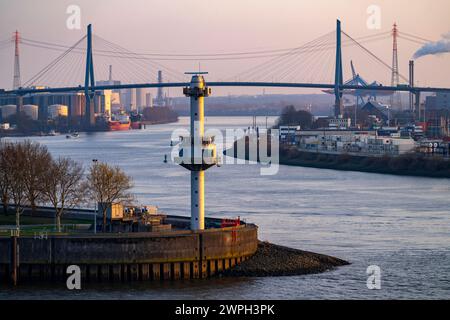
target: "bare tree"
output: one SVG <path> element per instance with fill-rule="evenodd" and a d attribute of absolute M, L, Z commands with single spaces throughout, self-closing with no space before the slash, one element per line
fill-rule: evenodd
<path fill-rule="evenodd" d="M 10 146 L 8 143 L 0 142 L 0 184 L 1 202 L 3 207 L 3 211 L 6 216 L 8 214 L 9 200 L 9 194 L 10 182 L 9 180 L 10 176 L 10 172 L 8 160 L 8 152 L 10 152 Z"/>
<path fill-rule="evenodd" d="M 119 167 L 112 167 L 107 164 L 101 163 L 96 163 L 91 166 L 88 176 L 88 181 L 91 198 L 101 204 L 103 220 L 102 230 L 105 232 L 107 213 L 113 203 L 132 201 L 133 197 L 129 191 L 133 186 L 132 178 L 124 173 Z"/>
<path fill-rule="evenodd" d="M 28 201 L 27 192 L 27 181 L 26 176 L 27 172 L 26 168 L 27 162 L 26 158 L 27 156 L 27 149 L 23 143 L 19 143 L 15 144 L 12 144 L 7 147 L 6 164 L 8 169 L 9 183 L 8 198 L 13 201 L 15 207 L 16 217 L 16 226 L 18 230 L 20 227 L 20 216 L 23 212 L 24 206 L 26 206 Z"/>
<path fill-rule="evenodd" d="M 87 189 L 86 185 L 83 181 L 83 177 L 84 171 L 82 166 L 78 163 L 70 159 L 61 157 L 49 163 L 49 169 L 47 170 L 47 174 L 44 180 L 45 182 L 43 192 L 44 199 L 52 204 L 55 211 L 58 232 L 61 232 L 61 218 L 64 213 L 65 209 L 72 208 L 84 200 L 84 199 L 87 194 Z"/>
<path fill-rule="evenodd" d="M 24 149 L 26 154 L 25 158 L 25 167 L 24 165 L 27 195 L 31 208 L 31 213 L 33 216 L 36 212 L 37 203 L 42 199 L 44 187 L 44 181 L 47 174 L 47 171 L 52 160 L 52 158 L 46 146 L 44 146 L 38 143 L 27 140 L 21 144 Z"/>

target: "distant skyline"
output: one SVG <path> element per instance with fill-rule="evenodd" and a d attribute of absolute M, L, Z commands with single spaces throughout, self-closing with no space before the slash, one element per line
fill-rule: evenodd
<path fill-rule="evenodd" d="M 18 30 L 24 38 L 70 45 L 82 37 L 87 24 L 92 23 L 95 34 L 136 52 L 193 53 L 237 52 L 297 47 L 335 29 L 336 19 L 341 19 L 345 31 L 355 37 L 370 35 L 390 30 L 395 21 L 401 31 L 437 41 L 450 32 L 450 21 L 447 16 L 450 11 L 450 1 L 446 0 L 321 0 L 309 1 L 287 0 L 127 0 L 76 0 L 39 0 L 2 0 L 0 4 L 0 41 L 11 38 L 14 31 Z M 251 66 L 261 63 L 263 59 L 256 61 L 160 61 L 166 66 L 179 71 L 197 70 L 200 62 L 202 70 L 210 71 L 207 80 L 214 81 L 230 77 Z M 426 56 L 416 60 L 416 79 L 418 85 L 429 86 L 450 87 L 450 53 L 434 56 Z M 21 66 L 22 84 L 58 56 L 59 52 L 49 52 L 21 46 Z M 13 79 L 13 46 L 0 50 L 0 88 L 11 88 Z M 408 61 L 421 46 L 411 42 L 401 41 L 399 45 L 400 72 L 408 76 Z M 368 48 L 390 65 L 392 57 L 391 43 L 387 40 L 367 44 Z M 81 30 L 70 30 L 65 26 L 69 15 L 65 12 L 70 4 L 81 7 Z M 381 10 L 381 30 L 370 30 L 367 26 L 368 15 L 367 8 L 376 4 Z M 216 88 L 213 95 L 240 94 L 261 94 L 263 89 L 239 88 Z M 311 90 L 265 89 L 265 93 L 310 93 Z M 370 70 L 365 69 L 362 76 L 372 81 Z M 175 89 L 170 89 L 171 96 L 181 96 Z M 344 66 L 349 76 L 349 66 Z"/>

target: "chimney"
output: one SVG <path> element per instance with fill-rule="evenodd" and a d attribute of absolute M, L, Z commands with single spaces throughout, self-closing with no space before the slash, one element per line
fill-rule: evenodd
<path fill-rule="evenodd" d="M 411 88 L 414 87 L 414 62 L 415 61 L 411 60 L 409 62 L 409 85 Z M 409 97 L 409 103 L 410 111 L 413 111 L 414 109 L 414 100 L 413 102 L 414 96 L 412 92 L 410 92 Z"/>
<path fill-rule="evenodd" d="M 109 82 L 111 83 L 113 79 L 112 76 L 112 65 L 109 65 Z"/>

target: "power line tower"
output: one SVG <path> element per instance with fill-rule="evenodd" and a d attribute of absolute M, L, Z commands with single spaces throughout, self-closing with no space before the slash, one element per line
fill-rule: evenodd
<path fill-rule="evenodd" d="M 109 76 L 108 80 L 110 84 L 112 84 L 113 78 L 112 74 L 112 70 L 113 66 L 111 65 L 109 65 Z"/>
<path fill-rule="evenodd" d="M 18 31 L 16 30 L 14 34 L 15 51 L 14 68 L 13 88 L 15 90 L 19 89 L 21 86 L 20 64 L 19 53 L 19 48 L 20 36 Z"/>
<path fill-rule="evenodd" d="M 393 46 L 392 69 L 392 73 L 391 84 L 394 88 L 395 87 L 400 83 L 398 57 L 398 32 L 397 25 L 398 24 L 394 23 L 392 31 L 393 42 Z M 391 107 L 395 106 L 401 109 L 402 109 L 401 98 L 400 94 L 396 91 L 391 97 Z"/>

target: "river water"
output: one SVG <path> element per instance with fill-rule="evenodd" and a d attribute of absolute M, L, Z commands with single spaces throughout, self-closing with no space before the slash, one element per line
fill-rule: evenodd
<path fill-rule="evenodd" d="M 332 255 L 350 261 L 351 265 L 321 274 L 289 277 L 247 278 L 184 281 L 161 283 L 98 285 L 85 285 L 81 291 L 68 291 L 64 285 L 22 286 L 16 289 L 1 287 L 0 299 L 252 299 L 427 299 L 450 298 L 450 180 L 399 176 L 282 166 L 275 176 L 261 176 L 259 165 L 225 165 L 219 168 L 211 168 L 206 175 L 206 215 L 216 217 L 240 217 L 258 225 L 260 239 L 295 248 Z M 182 118 L 175 124 L 153 126 L 138 131 L 83 134 L 77 139 L 67 139 L 63 136 L 32 138 L 46 145 L 54 156 L 67 156 L 83 162 L 87 166 L 95 159 L 121 166 L 135 181 L 134 191 L 140 204 L 155 204 L 168 214 L 189 215 L 190 201 L 190 180 L 188 171 L 173 164 L 163 164 L 164 154 L 170 154 L 170 141 L 173 130 L 188 127 L 188 118 Z M 207 128 L 243 128 L 251 125 L 252 117 L 208 117 L 206 123 Z M 381 268 L 381 290 L 369 290 L 366 283 L 368 276 L 365 269 L 373 264 Z M 259 125 L 265 126 L 265 118 L 259 118 Z M 269 126 L 275 119 L 269 118 Z"/>

